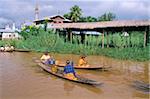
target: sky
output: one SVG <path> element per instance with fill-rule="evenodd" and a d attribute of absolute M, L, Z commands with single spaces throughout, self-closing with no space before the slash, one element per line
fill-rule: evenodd
<path fill-rule="evenodd" d="M 35 8 L 36 2 L 38 2 L 39 8 L 39 17 L 42 18 L 46 17 L 47 16 L 57 15 L 58 13 L 62 15 L 69 12 L 71 7 L 75 5 L 78 5 L 82 10 L 83 16 L 91 16 L 98 17 L 105 13 L 106 12 L 111 12 L 115 14 L 116 16 L 116 20 L 137 20 L 150 19 L 150 0 L 0 0 L 0 27 L 5 26 L 3 25 L 9 24 L 16 23 L 17 26 L 20 26 L 24 21 L 28 22 L 29 21 L 33 21 L 35 16 Z"/>

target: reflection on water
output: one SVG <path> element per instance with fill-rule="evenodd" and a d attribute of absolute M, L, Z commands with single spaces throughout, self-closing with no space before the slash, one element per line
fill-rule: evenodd
<path fill-rule="evenodd" d="M 80 84 L 76 84 L 72 82 L 64 82 L 64 89 L 67 95 L 70 95 L 74 89 L 76 87 L 80 87 L 84 89 L 84 88 L 91 92 L 95 93 L 96 94 L 100 94 L 102 92 L 100 88 L 102 87 L 100 86 L 92 86 Z"/>
<path fill-rule="evenodd" d="M 122 61 L 115 59 L 105 57 L 101 56 L 88 56 L 87 58 L 88 62 L 92 65 L 102 65 L 111 66 L 112 68 L 107 71 L 95 70 L 76 70 L 77 73 L 84 77 L 91 78 L 100 82 L 101 82 L 105 83 L 101 86 L 92 86 L 81 84 L 76 83 L 61 79 L 49 74 L 48 73 L 44 71 L 35 64 L 32 59 L 36 57 L 40 57 L 43 53 L 20 53 L 14 52 L 16 53 L 0 53 L 0 81 L 1 95 L 0 99 L 53 99 L 55 96 L 55 99 L 77 99 L 75 98 L 82 99 L 95 99 L 148 99 L 148 94 L 142 93 L 143 92 L 137 90 L 130 86 L 134 80 L 141 80 L 148 83 L 149 81 L 149 62 L 140 62 L 126 61 Z M 73 60 L 76 64 L 79 58 L 79 55 L 61 54 L 52 53 L 53 56 L 58 60 L 65 62 L 67 59 L 72 60 Z"/>
<path fill-rule="evenodd" d="M 73 90 L 75 86 L 73 83 L 68 82 L 64 82 L 64 91 L 65 91 L 67 95 L 71 95 L 70 94 Z"/>

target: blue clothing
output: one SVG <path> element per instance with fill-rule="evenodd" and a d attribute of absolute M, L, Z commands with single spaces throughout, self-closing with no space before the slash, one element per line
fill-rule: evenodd
<path fill-rule="evenodd" d="M 73 66 L 69 64 L 70 65 L 65 66 L 64 68 L 64 72 L 65 74 L 70 73 L 76 74 L 75 73 L 75 71 Z"/>
<path fill-rule="evenodd" d="M 50 59 L 46 61 L 45 64 L 50 65 L 55 64 L 55 60 L 54 59 Z"/>
<path fill-rule="evenodd" d="M 54 59 L 50 59 L 49 62 L 49 64 L 52 64 L 50 65 L 55 64 L 55 60 Z"/>

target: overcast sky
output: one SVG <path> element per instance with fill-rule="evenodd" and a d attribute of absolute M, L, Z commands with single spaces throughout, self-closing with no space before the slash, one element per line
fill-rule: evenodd
<path fill-rule="evenodd" d="M 59 11 L 61 15 L 62 15 L 69 12 L 71 7 L 75 5 L 77 5 L 82 9 L 83 15 L 84 16 L 92 16 L 96 17 L 100 16 L 106 12 L 112 12 L 116 14 L 117 18 L 117 20 L 122 20 L 145 19 L 150 19 L 150 0 L 0 0 L 0 26 L 2 26 L 8 23 L 10 23 L 15 22 L 17 25 L 18 27 L 23 21 L 24 20 L 34 20 L 34 11 L 36 3 L 36 1 L 38 1 L 39 7 L 39 14 L 40 18 L 44 17 L 58 14 Z"/>

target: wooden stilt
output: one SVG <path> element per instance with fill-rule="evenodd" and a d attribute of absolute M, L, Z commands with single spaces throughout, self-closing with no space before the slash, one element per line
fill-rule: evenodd
<path fill-rule="evenodd" d="M 109 39 L 108 32 L 106 33 L 107 37 L 107 48 L 109 48 Z"/>
<path fill-rule="evenodd" d="M 82 30 L 81 32 L 80 30 L 81 42 L 83 45 L 85 41 L 85 35 Z"/>
<path fill-rule="evenodd" d="M 72 31 L 68 29 L 68 42 L 69 40 L 72 44 Z"/>
<path fill-rule="evenodd" d="M 104 31 L 103 29 L 102 36 L 102 48 L 104 48 Z"/>
<path fill-rule="evenodd" d="M 144 33 L 144 40 L 143 47 L 146 47 L 146 36 L 147 32 L 145 30 Z"/>
<path fill-rule="evenodd" d="M 73 36 L 72 31 L 70 31 L 70 41 L 72 44 L 72 40 Z"/>
<path fill-rule="evenodd" d="M 149 29 L 150 27 L 147 27 L 146 30 L 146 46 L 147 46 L 149 42 L 150 44 L 150 38 Z"/>

